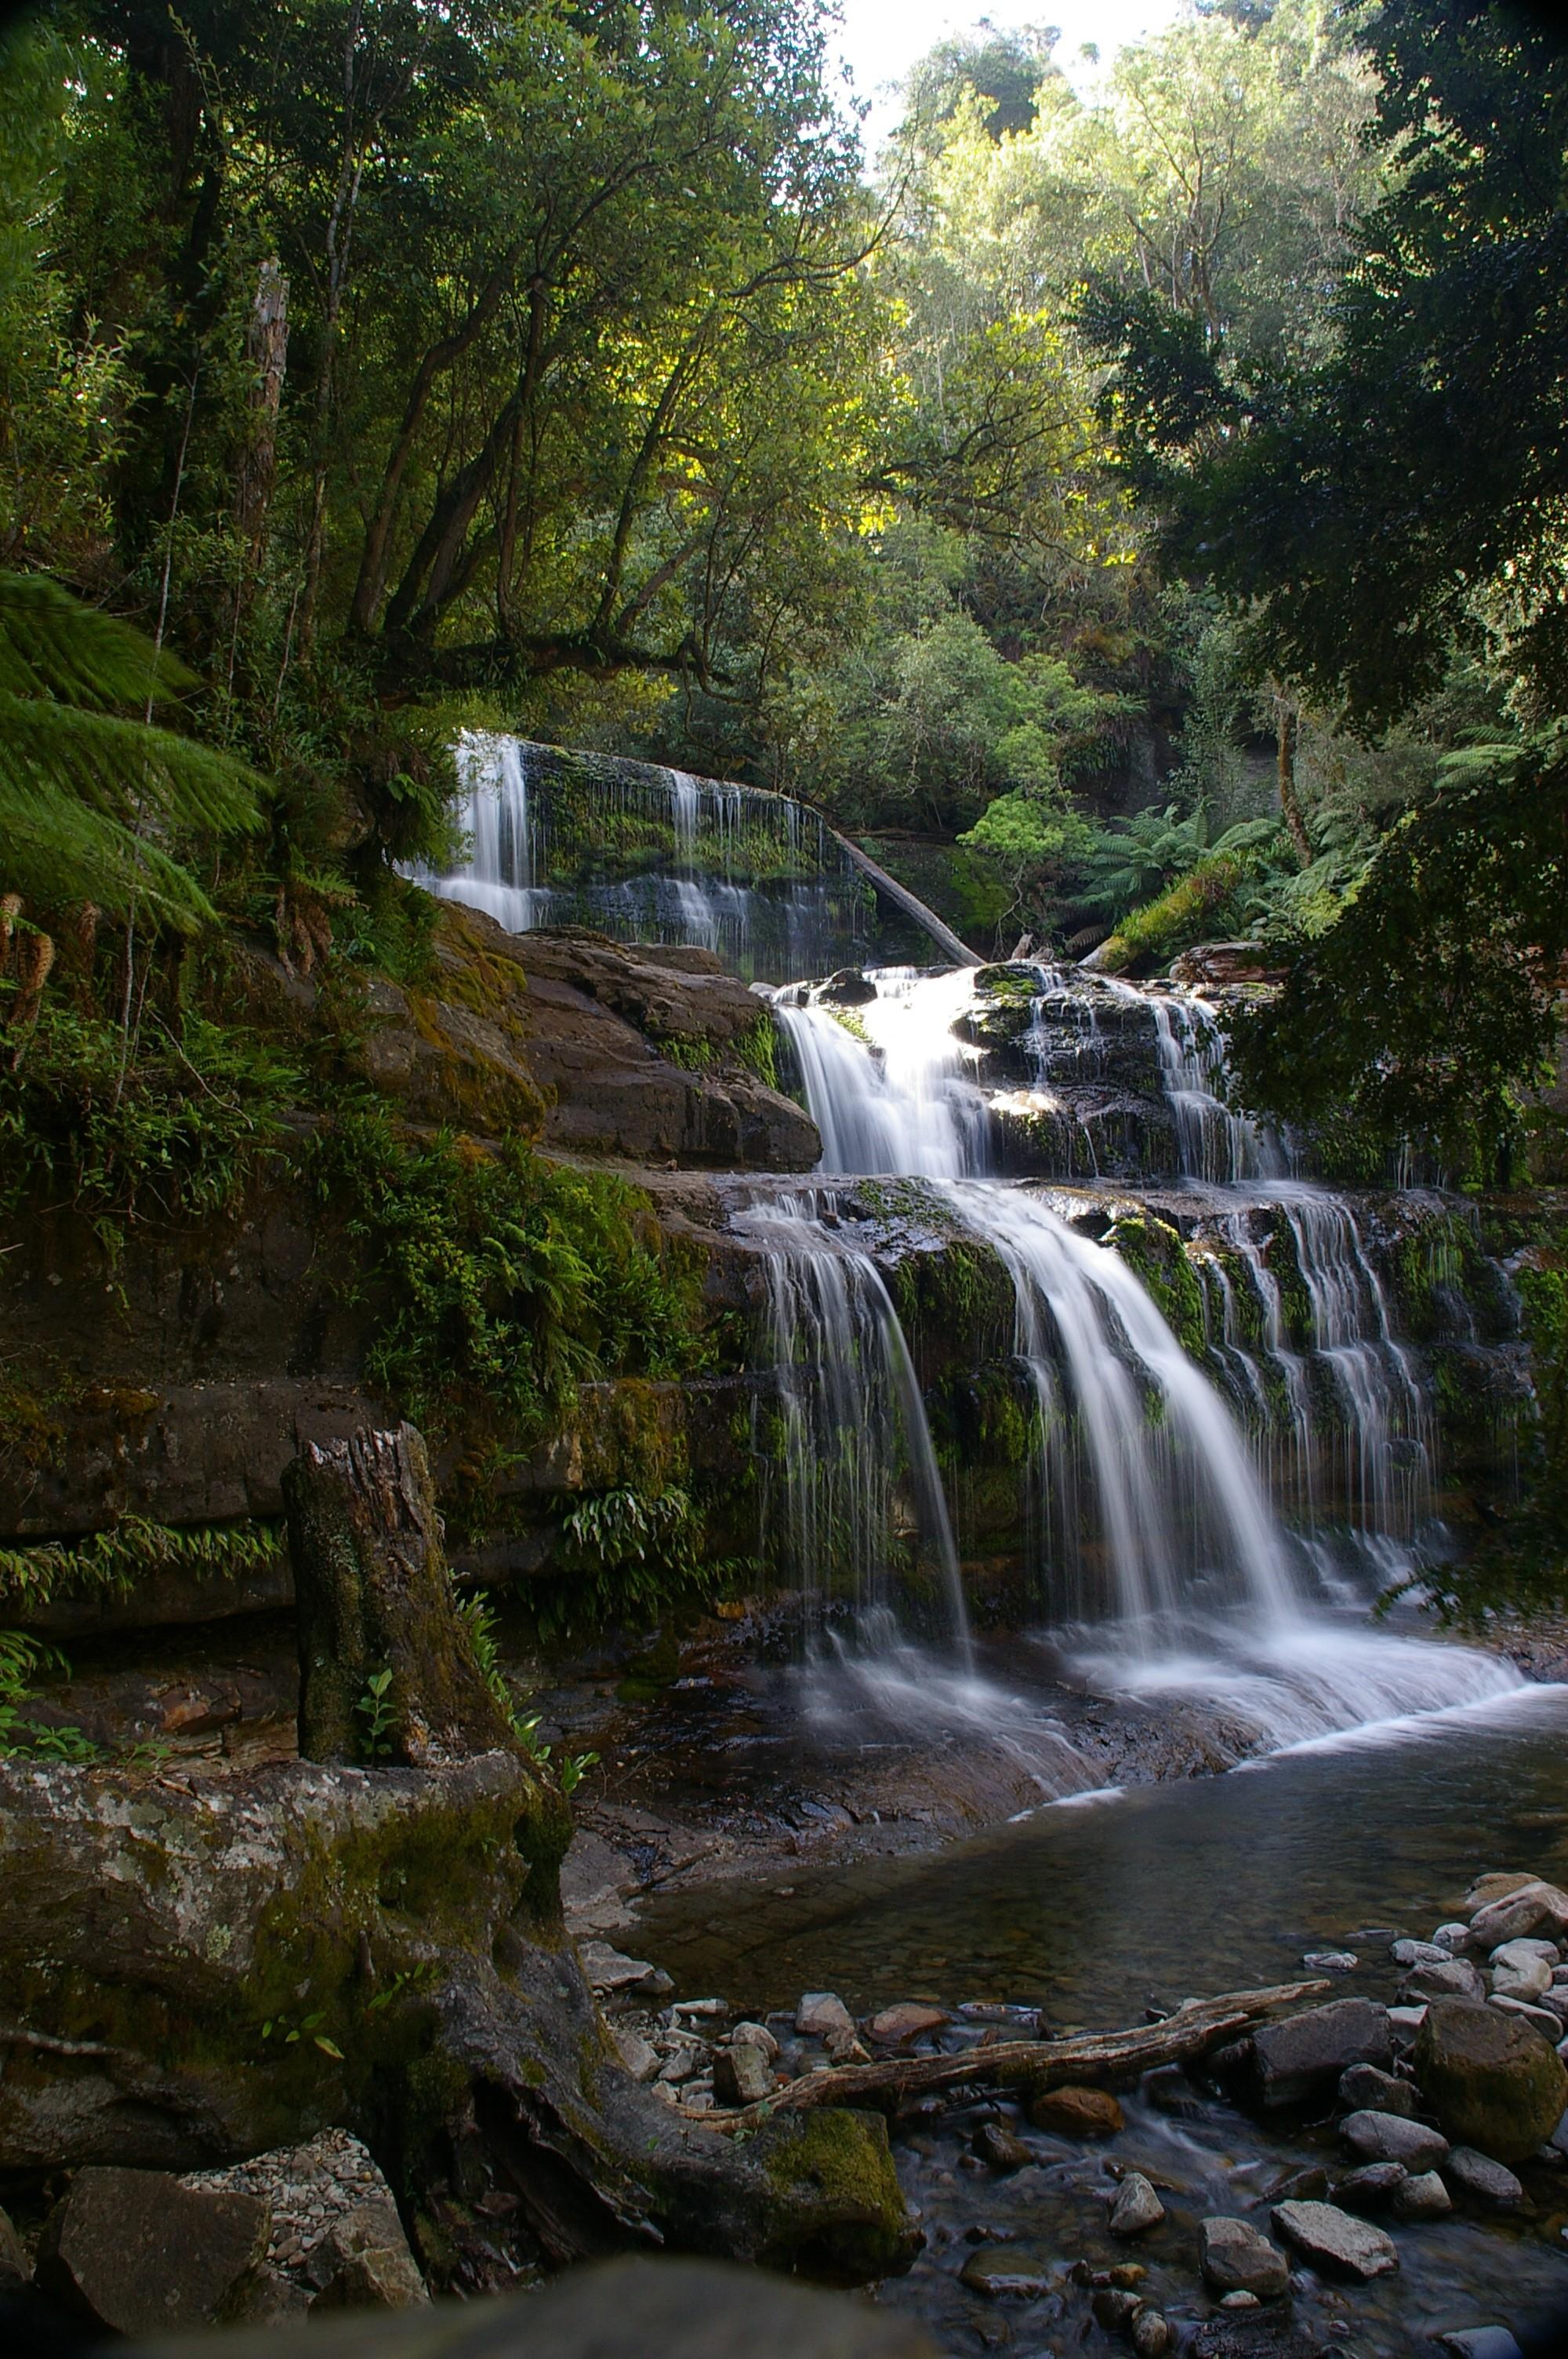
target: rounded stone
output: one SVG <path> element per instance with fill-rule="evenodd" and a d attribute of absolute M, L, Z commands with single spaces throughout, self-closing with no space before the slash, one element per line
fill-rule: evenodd
<path fill-rule="evenodd" d="M 1030 2109 L 1031 2120 L 1037 2128 L 1076 2138 L 1108 2136 L 1120 2131 L 1124 2125 L 1124 2114 L 1118 2100 L 1107 2091 L 1084 2087 L 1066 2086 L 1044 2093 L 1033 2100 Z"/>
<path fill-rule="evenodd" d="M 1413 2061 L 1425 2105 L 1450 2138 L 1507 2164 L 1525 2159 L 1551 2136 L 1568 2106 L 1568 2070 L 1544 2037 L 1530 2025 L 1494 2006 L 1461 1998 L 1433 2002 L 1417 2038 Z"/>

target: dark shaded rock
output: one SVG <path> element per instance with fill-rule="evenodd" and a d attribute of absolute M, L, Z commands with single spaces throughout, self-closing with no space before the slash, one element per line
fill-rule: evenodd
<path fill-rule="evenodd" d="M 1117 2332 L 1127 2332 L 1143 2308 L 1141 2298 L 1131 2290 L 1105 2287 L 1096 2290 L 1091 2297 L 1091 2309 L 1097 2322 L 1107 2331 Z"/>
<path fill-rule="evenodd" d="M 243 2324 L 281 2326 L 301 2321 L 310 2314 L 313 2298 L 308 2288 L 282 2270 L 265 2263 L 252 2272 L 237 2290 L 227 2310 L 227 2322 L 231 2327 Z"/>
<path fill-rule="evenodd" d="M 311 2306 L 312 2312 L 346 2309 L 401 2310 L 427 2303 L 430 2297 L 405 2237 L 395 2211 L 384 2204 L 365 2204 L 335 2223 L 312 2258 L 314 2273 L 322 2286 Z"/>
<path fill-rule="evenodd" d="M 1026 2253 L 1011 2247 L 1003 2248 L 989 2247 L 970 2255 L 960 2272 L 961 2281 L 973 2290 L 992 2298 L 1033 2299 L 1047 2289 L 1051 2280 L 1052 2260 L 1044 2255 Z"/>
<path fill-rule="evenodd" d="M 1199 2231 L 1199 2263 L 1205 2281 L 1213 2290 L 1223 2294 L 1240 2290 L 1263 2300 L 1286 2292 L 1290 2276 L 1285 2257 L 1252 2223 L 1232 2216 L 1217 2215 L 1202 2221 Z"/>
<path fill-rule="evenodd" d="M 1176 2118 L 1195 2118 L 1205 2111 L 1205 2101 L 1183 2068 L 1174 2064 L 1158 2067 L 1144 2075 L 1141 2083 L 1141 2094 L 1159 2112 Z"/>
<path fill-rule="evenodd" d="M 774 2074 L 763 2051 L 749 2042 L 717 2050 L 713 2057 L 713 2082 L 715 2100 L 720 2104 L 738 2107 L 757 2104 L 772 2093 Z"/>
<path fill-rule="evenodd" d="M 1518 2211 L 1526 2205 L 1525 2190 L 1517 2176 L 1504 2165 L 1470 2147 L 1460 2146 L 1452 2148 L 1442 2170 L 1449 2190 L 1465 2201 L 1484 2210 Z"/>
<path fill-rule="evenodd" d="M 1519 2345 L 1509 2330 L 1498 2325 L 1484 2325 L 1442 2334 L 1437 2338 L 1442 2348 L 1453 2355 L 1453 2359 L 1525 2359 Z"/>
<path fill-rule="evenodd" d="M 1340 2125 L 1340 2135 L 1352 2152 L 1367 2162 L 1398 2162 L 1410 2171 L 1425 2171 L 1445 2160 L 1450 2144 L 1438 2131 L 1401 2114 L 1362 2110 L 1346 2117 Z"/>
<path fill-rule="evenodd" d="M 1444 1999 L 1432 2004 L 1416 2039 L 1413 2061 L 1424 2104 L 1454 2143 L 1466 2145 L 1507 2164 L 1525 2159 L 1552 2134 L 1568 2104 L 1568 2071 L 1544 2037 L 1522 2019 L 1492 2006 L 1464 1999 Z"/>
<path fill-rule="evenodd" d="M 998 2170 L 1011 2170 L 1029 2165 L 1036 2158 L 1031 2148 L 1003 2124 L 989 2122 L 980 2125 L 972 2140 L 973 2151 L 984 2161 Z"/>
<path fill-rule="evenodd" d="M 1329 2093 L 1349 2066 L 1368 2063 L 1385 2070 L 1393 2060 L 1387 2010 L 1364 1998 L 1345 1998 L 1261 2027 L 1253 2035 L 1254 2065 L 1259 2099 L 1268 2109 L 1298 2104 Z"/>
<path fill-rule="evenodd" d="M 1035 2127 L 1076 2139 L 1112 2136 L 1125 2127 L 1121 2105 L 1110 2093 L 1092 2088 L 1067 2086 L 1046 2092 L 1035 2097 L 1030 2104 L 1030 2118 Z"/>
<path fill-rule="evenodd" d="M 1334 2204 L 1357 2212 L 1374 2212 L 1390 2206 L 1410 2175 L 1402 2162 L 1386 2161 L 1368 2164 L 1354 2171 L 1336 2183 L 1332 2193 Z"/>
<path fill-rule="evenodd" d="M 0 2208 L 0 2294 L 18 2291 L 31 2283 L 33 2272 L 25 2250 L 8 2214 Z"/>
<path fill-rule="evenodd" d="M 1370 2065 L 1355 2065 L 1343 2073 L 1337 2090 L 1338 2103 L 1351 2112 L 1368 2110 L 1414 2118 L 1417 2109 L 1417 2093 L 1414 2085 Z"/>
<path fill-rule="evenodd" d="M 1323 2166 L 1313 2165 L 1292 2173 L 1271 2190 L 1271 2199 L 1278 2201 L 1292 2199 L 1314 2200 L 1325 2196 L 1328 2187 L 1328 2173 Z"/>
<path fill-rule="evenodd" d="M 1419 1962 L 1404 1977 L 1398 1989 L 1401 2004 L 1420 2005 L 1440 1996 L 1483 1997 L 1487 1986 L 1478 1969 L 1465 1959 L 1452 1958 Z"/>
<path fill-rule="evenodd" d="M 814 995 L 818 1001 L 829 1005 L 854 1006 L 869 1004 L 879 996 L 877 986 L 859 969 L 841 969 L 816 988 Z"/>
<path fill-rule="evenodd" d="M 1159 2311 L 1145 2306 L 1133 2320 L 1129 2339 L 1137 2359 L 1163 2359 L 1173 2344 L 1173 2332 L 1165 2317 Z"/>
<path fill-rule="evenodd" d="M 251 2196 L 192 2191 L 164 2172 L 93 2167 L 81 2170 L 46 2223 L 38 2252 L 37 2280 L 40 2291 L 122 2334 L 176 2332 L 219 2322 L 265 2254 L 270 2223 L 268 2206 Z"/>
<path fill-rule="evenodd" d="M 1394 2194 L 1394 2212 L 1401 2220 L 1416 2222 L 1446 2216 L 1453 2209 L 1452 2198 L 1437 2171 L 1410 2174 Z"/>
<path fill-rule="evenodd" d="M 1398 2248 L 1384 2232 L 1326 2202 L 1294 2201 L 1275 2205 L 1271 2214 L 1275 2229 L 1316 2267 L 1330 2274 L 1366 2279 L 1390 2274 L 1399 2268 Z"/>

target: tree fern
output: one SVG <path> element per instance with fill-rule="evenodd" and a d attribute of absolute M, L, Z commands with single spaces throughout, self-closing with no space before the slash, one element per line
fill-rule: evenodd
<path fill-rule="evenodd" d="M 257 775 L 226 755 L 132 714 L 175 697 L 189 684 L 189 676 L 129 625 L 87 606 L 44 576 L 0 573 L 0 886 L 46 907 L 88 898 L 110 913 L 123 913 L 138 898 L 157 916 L 185 931 L 210 921 L 214 913 L 196 877 L 165 847 L 170 839 L 192 834 L 212 838 L 252 831 L 259 824 Z"/>

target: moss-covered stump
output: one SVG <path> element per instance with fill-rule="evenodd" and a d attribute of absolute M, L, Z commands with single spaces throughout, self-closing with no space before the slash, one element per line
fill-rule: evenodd
<path fill-rule="evenodd" d="M 306 1447 L 282 1477 L 294 1576 L 300 1672 L 299 1750 L 305 1759 L 335 1762 L 385 1758 L 416 1766 L 505 1747 L 512 1731 L 474 1657 L 467 1628 L 454 1609 L 429 1462 L 422 1436 L 406 1422 L 394 1432 L 362 1430 L 345 1440 Z"/>
<path fill-rule="evenodd" d="M 185 1779 L 0 1762 L 0 2038 L 9 2049 L 0 2089 L 0 2171 L 41 2174 L 86 2162 L 181 2169 L 230 2161 L 341 2125 L 362 2136 L 397 2190 L 425 2270 L 436 2284 L 470 2288 L 506 2281 L 516 2269 L 641 2244 L 732 2255 L 845 2279 L 905 2267 L 915 2246 L 879 2125 L 845 2115 L 810 2131 L 779 2122 L 741 2146 L 673 2114 L 622 2071 L 559 1922 L 557 1869 L 570 1832 L 567 1806 L 515 1753 L 499 1751 L 421 1770 L 276 1763 L 245 1777 L 194 1773 Z"/>

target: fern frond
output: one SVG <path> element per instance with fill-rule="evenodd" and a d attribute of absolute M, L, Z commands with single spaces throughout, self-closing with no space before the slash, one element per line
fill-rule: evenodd
<path fill-rule="evenodd" d="M 149 694 L 164 701 L 194 685 L 194 676 L 130 624 L 83 603 L 47 575 L 0 572 L 0 691 L 22 698 L 43 698 L 99 712 L 145 709 Z"/>

